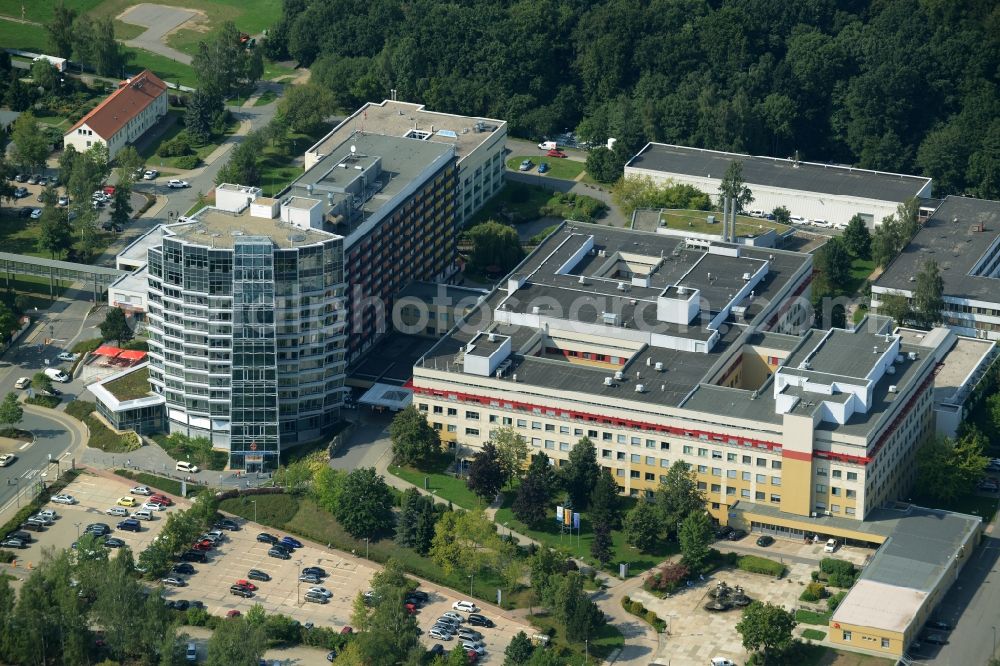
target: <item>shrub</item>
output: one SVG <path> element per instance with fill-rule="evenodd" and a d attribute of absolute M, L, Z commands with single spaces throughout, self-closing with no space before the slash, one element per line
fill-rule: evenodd
<path fill-rule="evenodd" d="M 827 575 L 827 580 L 830 585 L 835 587 L 848 588 L 854 584 L 858 572 L 852 563 L 834 558 L 824 558 L 820 563 L 820 570 Z"/>
<path fill-rule="evenodd" d="M 187 608 L 186 615 L 186 624 L 193 626 L 205 626 L 207 623 L 210 616 L 205 609 L 196 607 Z"/>
<path fill-rule="evenodd" d="M 783 564 L 766 558 L 755 556 L 747 555 L 739 558 L 737 567 L 742 570 L 750 572 L 780 577 L 784 574 L 785 568 Z"/>
<path fill-rule="evenodd" d="M 688 567 L 680 563 L 674 562 L 666 562 L 656 571 L 647 576 L 644 586 L 647 590 L 671 593 L 677 589 L 688 577 L 690 573 Z"/>
<path fill-rule="evenodd" d="M 161 144 L 156 153 L 161 157 L 176 157 L 189 155 L 193 154 L 192 142 L 189 134 L 185 131 L 181 131 L 172 139 Z"/>
<path fill-rule="evenodd" d="M 61 403 L 60 398 L 53 396 L 35 395 L 24 400 L 26 403 L 47 408 L 53 409 Z"/>
<path fill-rule="evenodd" d="M 800 596 L 800 600 L 810 602 L 816 602 L 828 596 L 825 586 L 821 583 L 815 582 L 807 585 L 807 586 Z"/>
<path fill-rule="evenodd" d="M 187 170 L 196 168 L 200 162 L 198 155 L 184 155 L 176 159 L 174 163 L 177 168 Z"/>
<path fill-rule="evenodd" d="M 842 590 L 838 592 L 827 600 L 827 607 L 831 613 L 836 610 L 842 600 L 846 596 L 847 592 Z"/>
<path fill-rule="evenodd" d="M 6 550 L 0 550 L 0 562 L 5 563 L 9 563 L 15 560 L 17 556 L 14 552 Z"/>
<path fill-rule="evenodd" d="M 65 412 L 71 416 L 81 421 L 82 421 L 92 413 L 96 408 L 96 403 L 80 400 L 73 400 L 66 405 Z"/>

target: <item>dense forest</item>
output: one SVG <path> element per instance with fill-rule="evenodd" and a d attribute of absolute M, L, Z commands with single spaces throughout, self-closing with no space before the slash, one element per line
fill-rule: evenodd
<path fill-rule="evenodd" d="M 938 192 L 1000 198 L 1000 2 L 987 0 L 284 0 L 283 19 L 271 29 L 266 49 L 272 57 L 289 56 L 312 68 L 315 81 L 330 88 L 343 108 L 385 98 L 395 88 L 400 99 L 424 102 L 436 110 L 508 119 L 513 134 L 537 138 L 570 129 L 595 142 L 613 135 L 630 151 L 651 140 L 754 153 L 858 165 L 867 168 L 932 175 Z"/>

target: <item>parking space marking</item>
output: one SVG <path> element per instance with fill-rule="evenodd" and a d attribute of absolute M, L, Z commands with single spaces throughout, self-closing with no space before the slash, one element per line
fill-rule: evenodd
<path fill-rule="evenodd" d="M 31 441 L 33 442 L 27 442 L 19 447 L 19 450 L 22 451 L 30 447 L 35 442 Z"/>

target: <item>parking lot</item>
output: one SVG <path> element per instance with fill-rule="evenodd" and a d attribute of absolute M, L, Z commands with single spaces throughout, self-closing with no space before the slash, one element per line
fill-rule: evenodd
<path fill-rule="evenodd" d="M 255 603 L 259 603 L 269 612 L 286 614 L 302 622 L 339 629 L 349 624 L 353 601 L 358 593 L 368 590 L 371 577 L 381 567 L 362 558 L 305 543 L 288 561 L 267 556 L 269 544 L 257 542 L 256 535 L 268 529 L 236 518 L 241 530 L 225 532 L 227 539 L 208 554 L 208 563 L 194 563 L 195 573 L 179 577 L 186 580 L 186 587 L 165 587 L 164 599 L 201 600 L 211 614 L 222 615 L 233 609 L 245 612 Z M 187 501 L 174 497 L 176 505 L 157 513 L 154 521 L 142 521 L 142 531 L 137 533 L 114 529 L 122 518 L 105 515 L 105 511 L 128 493 L 131 483 L 83 473 L 63 492 L 74 496 L 80 502 L 74 505 L 48 504 L 58 515 L 56 522 L 43 532 L 32 532 L 33 541 L 29 548 L 19 551 L 20 561 L 17 571 L 23 579 L 29 564 L 38 563 L 43 547 L 67 548 L 89 523 L 102 522 L 112 526 L 112 535 L 121 539 L 137 554 L 159 533 L 168 513 L 188 507 Z M 530 635 L 533 631 L 529 625 L 506 614 L 496 608 L 487 606 L 480 611 L 496 623 L 494 628 L 474 628 L 483 634 L 487 652 L 481 663 L 502 663 L 504 651 L 512 636 L 522 630 Z M 418 613 L 418 624 L 424 633 L 422 639 L 428 647 L 435 642 L 426 635 L 436 619 L 461 596 L 425 582 L 420 588 L 430 596 L 429 603 Z M 303 597 L 311 584 L 298 582 L 300 568 L 319 565 L 329 576 L 319 584 L 333 592 L 328 604 L 307 603 Z M 250 599 L 231 594 L 230 587 L 238 579 L 245 579 L 250 568 L 262 570 L 272 577 L 268 582 L 250 581 L 259 588 Z M 456 640 L 444 643 L 446 650 L 455 646 Z"/>

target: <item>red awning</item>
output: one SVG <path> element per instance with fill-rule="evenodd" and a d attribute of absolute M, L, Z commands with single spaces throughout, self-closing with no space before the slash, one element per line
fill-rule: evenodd
<path fill-rule="evenodd" d="M 94 355 L 105 356 L 113 358 L 118 356 L 123 351 L 119 348 L 113 346 L 107 345 L 102 345 L 93 352 Z"/>
<path fill-rule="evenodd" d="M 143 360 L 146 356 L 146 352 L 138 350 L 124 350 L 119 353 L 117 358 L 125 360 L 129 360 L 136 361 Z"/>

